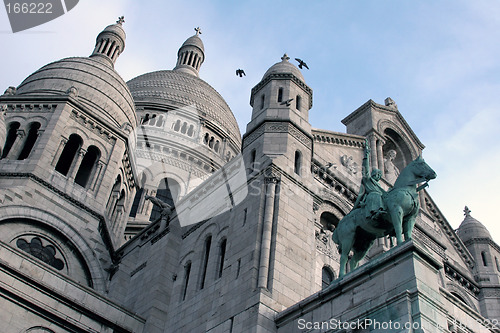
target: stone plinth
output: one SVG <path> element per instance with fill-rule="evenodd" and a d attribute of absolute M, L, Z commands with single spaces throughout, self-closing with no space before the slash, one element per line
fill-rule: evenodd
<path fill-rule="evenodd" d="M 439 270 L 443 265 L 428 251 L 412 241 L 407 242 L 394 248 L 375 259 L 334 282 L 327 288 L 309 297 L 280 313 L 276 317 L 277 332 L 441 332 L 448 332 L 448 323 L 453 315 L 446 310 L 448 301 L 446 295 L 440 286 Z M 480 316 L 468 308 L 459 315 L 463 318 L 467 318 L 471 328 L 476 332 L 483 332 L 483 328 L 479 326 Z M 410 326 L 414 330 L 407 330 Z"/>

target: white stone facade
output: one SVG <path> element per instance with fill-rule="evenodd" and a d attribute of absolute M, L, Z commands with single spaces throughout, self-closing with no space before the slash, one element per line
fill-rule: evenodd
<path fill-rule="evenodd" d="M 371 166 L 384 171 L 382 186 L 387 189 L 393 184 L 392 176 L 421 154 L 424 147 L 389 97 L 383 106 L 370 100 L 341 121 L 348 127 L 346 133 L 311 128 L 308 118 L 314 96 L 299 70 L 285 56 L 267 71 L 251 92 L 252 117 L 242 138 L 232 112 L 220 95 L 198 76 L 206 55 L 198 32 L 183 43 L 175 69 L 147 73 L 125 83 L 112 67 L 125 46 L 125 35 L 121 21 L 100 33 L 91 58 L 68 58 L 49 64 L 29 77 L 16 89 L 11 87 L 0 98 L 0 151 L 0 290 L 2 332 L 361 332 L 378 331 L 372 327 L 316 328 L 314 323 L 366 320 L 412 324 L 426 332 L 487 332 L 500 318 L 500 248 L 480 223 L 472 218 L 468 209 L 463 223 L 456 234 L 425 189 L 419 193 L 420 209 L 412 240 L 397 247 L 390 237 L 379 239 L 359 268 L 338 280 L 339 253 L 331 238 L 333 229 L 352 208 L 358 195 L 365 137 L 371 149 Z M 173 213 L 164 220 L 146 195 L 159 198 L 175 206 Z"/>

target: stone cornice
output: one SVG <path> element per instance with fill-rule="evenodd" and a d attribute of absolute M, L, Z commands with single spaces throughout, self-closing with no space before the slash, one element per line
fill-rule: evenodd
<path fill-rule="evenodd" d="M 460 272 L 457 268 L 453 267 L 450 263 L 446 262 L 444 262 L 444 267 L 445 273 L 449 278 L 468 290 L 477 297 L 478 296 L 480 287 L 476 284 L 477 283 Z"/>
<path fill-rule="evenodd" d="M 297 125 L 294 122 L 287 119 L 282 120 L 264 120 L 257 124 L 251 132 L 247 133 L 243 136 L 243 149 L 249 145 L 258 138 L 258 137 L 267 132 L 287 132 L 295 138 L 301 143 L 305 146 L 310 149 L 312 148 L 312 143 L 313 137 L 308 133 L 303 130 Z"/>
<path fill-rule="evenodd" d="M 311 172 L 314 178 L 315 179 L 323 184 L 331 187 L 335 189 L 339 193 L 349 202 L 353 204 L 355 203 L 357 197 L 357 193 L 351 188 L 342 180 L 336 176 L 328 169 L 317 160 L 313 158 L 311 165 Z"/>
<path fill-rule="evenodd" d="M 337 145 L 355 147 L 359 148 L 363 148 L 364 146 L 365 137 L 363 136 L 351 134 L 342 133 L 319 129 L 312 129 L 312 134 L 314 138 L 314 142 L 318 142 L 319 143 Z"/>
<path fill-rule="evenodd" d="M 472 238 L 463 243 L 465 244 L 464 245 L 468 247 L 470 245 L 477 243 L 487 244 L 491 246 L 497 250 L 500 254 L 500 246 L 493 241 L 492 239 L 488 238 L 483 238 L 475 237 L 477 238 Z"/>

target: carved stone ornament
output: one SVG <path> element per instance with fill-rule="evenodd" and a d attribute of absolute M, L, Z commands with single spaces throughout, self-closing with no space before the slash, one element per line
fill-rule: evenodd
<path fill-rule="evenodd" d="M 10 96 L 8 95 L 15 95 L 16 93 L 16 89 L 17 91 L 16 87 L 12 86 L 10 86 L 5 90 L 4 95 Z"/>
<path fill-rule="evenodd" d="M 69 88 L 66 92 L 68 95 L 69 96 L 74 98 L 78 97 L 78 95 L 79 93 L 77 88 L 73 86 Z"/>
<path fill-rule="evenodd" d="M 358 165 L 357 163 L 353 161 L 353 157 L 351 156 L 343 155 L 341 158 L 341 164 L 345 167 L 349 174 L 356 174 L 358 171 Z"/>

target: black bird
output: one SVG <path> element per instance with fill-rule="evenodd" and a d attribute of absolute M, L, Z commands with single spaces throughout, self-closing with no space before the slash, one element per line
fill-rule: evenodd
<path fill-rule="evenodd" d="M 291 98 L 287 100 L 280 103 L 280 105 L 286 105 L 288 107 L 290 106 L 292 101 L 293 101 L 293 98 Z"/>
<path fill-rule="evenodd" d="M 309 69 L 309 68 L 306 63 L 302 60 L 298 58 L 295 58 L 295 59 L 299 64 L 298 66 L 301 70 L 304 67 L 308 69 Z"/>
<path fill-rule="evenodd" d="M 243 71 L 245 70 L 239 69 L 236 70 L 236 75 L 240 77 L 245 76 L 246 76 L 245 72 Z"/>

